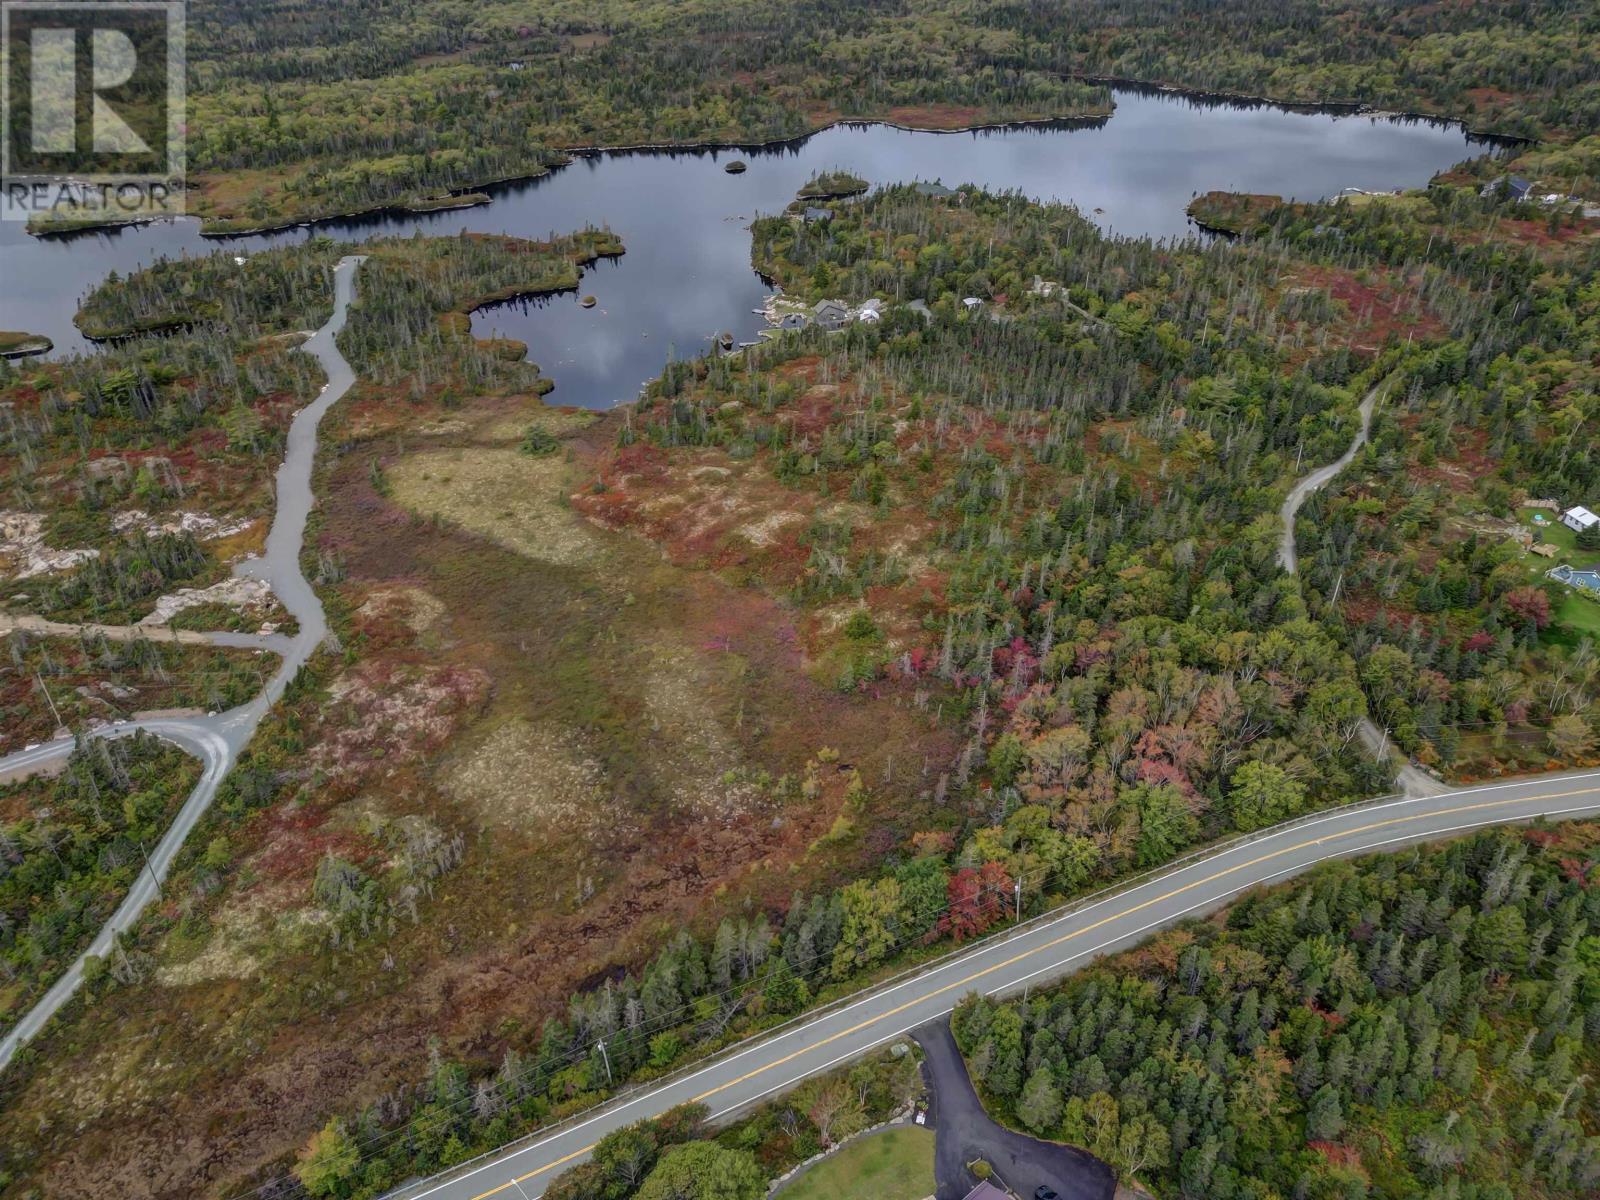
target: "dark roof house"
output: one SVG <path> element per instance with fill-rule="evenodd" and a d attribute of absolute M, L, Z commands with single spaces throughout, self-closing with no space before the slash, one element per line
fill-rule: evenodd
<path fill-rule="evenodd" d="M 842 328 L 849 318 L 849 313 L 843 304 L 835 300 L 824 299 L 817 302 L 813 309 L 813 321 L 826 330 Z"/>

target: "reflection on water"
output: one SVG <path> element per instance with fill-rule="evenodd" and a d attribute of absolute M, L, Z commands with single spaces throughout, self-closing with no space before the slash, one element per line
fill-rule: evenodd
<path fill-rule="evenodd" d="M 697 355 L 721 329 L 748 341 L 764 323 L 754 314 L 768 291 L 750 267 L 748 225 L 754 214 L 776 212 L 818 169 L 845 168 L 877 183 L 931 178 L 1071 202 L 1112 234 L 1175 239 L 1192 232 L 1183 210 L 1195 192 L 1222 188 L 1316 200 L 1351 186 L 1371 190 L 1423 185 L 1432 174 L 1484 148 L 1458 127 L 1414 119 L 1299 112 L 1118 88 L 1116 114 L 1091 126 L 1039 126 L 949 134 L 910 132 L 882 126 L 839 126 L 795 144 L 760 149 L 610 153 L 587 156 L 541 179 L 500 187 L 492 205 L 424 215 L 379 215 L 321 224 L 316 232 L 350 240 L 422 230 L 441 235 L 465 229 L 539 237 L 589 224 L 609 226 L 623 237 L 628 253 L 587 271 L 579 293 L 497 306 L 475 316 L 474 329 L 528 342 L 531 357 L 557 384 L 552 401 L 601 408 L 632 398 L 670 355 Z M 60 240 L 31 239 L 13 222 L 0 223 L 0 327 L 47 334 L 61 351 L 84 347 L 70 320 L 80 298 L 113 269 L 124 273 L 161 255 L 204 254 L 225 245 L 246 250 L 310 236 L 306 228 L 224 242 L 200 237 L 196 222 L 180 222 Z M 722 165 L 735 156 L 750 164 L 744 174 L 728 175 Z M 591 310 L 577 304 L 582 292 L 599 299 Z"/>

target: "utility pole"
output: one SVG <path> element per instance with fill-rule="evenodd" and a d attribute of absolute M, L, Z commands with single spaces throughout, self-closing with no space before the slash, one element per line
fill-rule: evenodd
<path fill-rule="evenodd" d="M 1019 875 L 1014 882 L 1014 888 L 1016 903 L 1016 921 L 1021 922 L 1022 881 Z"/>
<path fill-rule="evenodd" d="M 57 731 L 61 730 L 64 726 L 53 700 L 37 669 L 35 673 L 36 682 L 44 695 L 55 719 Z"/>
<path fill-rule="evenodd" d="M 144 858 L 145 865 L 153 882 L 157 889 L 159 898 L 164 899 L 164 890 L 160 879 L 155 872 L 148 853 L 145 849 L 141 837 L 137 843 Z"/>
<path fill-rule="evenodd" d="M 597 1043 L 597 1047 L 601 1052 L 606 1069 L 608 1078 L 608 1086 L 614 1086 L 614 1078 L 608 1054 L 604 1040 L 600 1039 Z"/>

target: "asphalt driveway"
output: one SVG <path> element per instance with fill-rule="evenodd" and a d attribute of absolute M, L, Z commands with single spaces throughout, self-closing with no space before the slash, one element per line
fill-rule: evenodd
<path fill-rule="evenodd" d="M 1001 1127 L 984 1113 L 945 1018 L 916 1030 L 913 1035 L 925 1053 L 924 1073 L 931 1094 L 929 1120 L 936 1132 L 935 1167 L 938 1200 L 961 1200 L 976 1182 L 964 1164 L 980 1158 L 992 1164 L 998 1178 L 1025 1200 L 1031 1200 L 1037 1186 L 1049 1186 L 1064 1200 L 1113 1200 L 1116 1178 L 1108 1166 L 1083 1150 L 1031 1138 Z"/>

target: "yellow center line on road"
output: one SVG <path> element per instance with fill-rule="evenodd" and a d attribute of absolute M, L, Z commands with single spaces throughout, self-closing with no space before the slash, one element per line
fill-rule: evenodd
<path fill-rule="evenodd" d="M 900 1014 L 916 1006 L 1092 932 L 1114 922 L 1231 875 L 1311 847 L 1365 833 L 1419 821 L 1508 806 L 1554 800 L 1595 793 L 1600 789 L 1593 786 L 1574 790 L 1476 803 L 1383 820 L 1287 846 L 1180 886 L 918 996 L 899 1005 L 803 1047 L 693 1097 L 686 1103 L 699 1103 L 812 1052 Z M 471 1198 L 475 1200 L 487 1200 L 519 1184 L 557 1168 L 594 1150 L 593 1143 Z"/>

